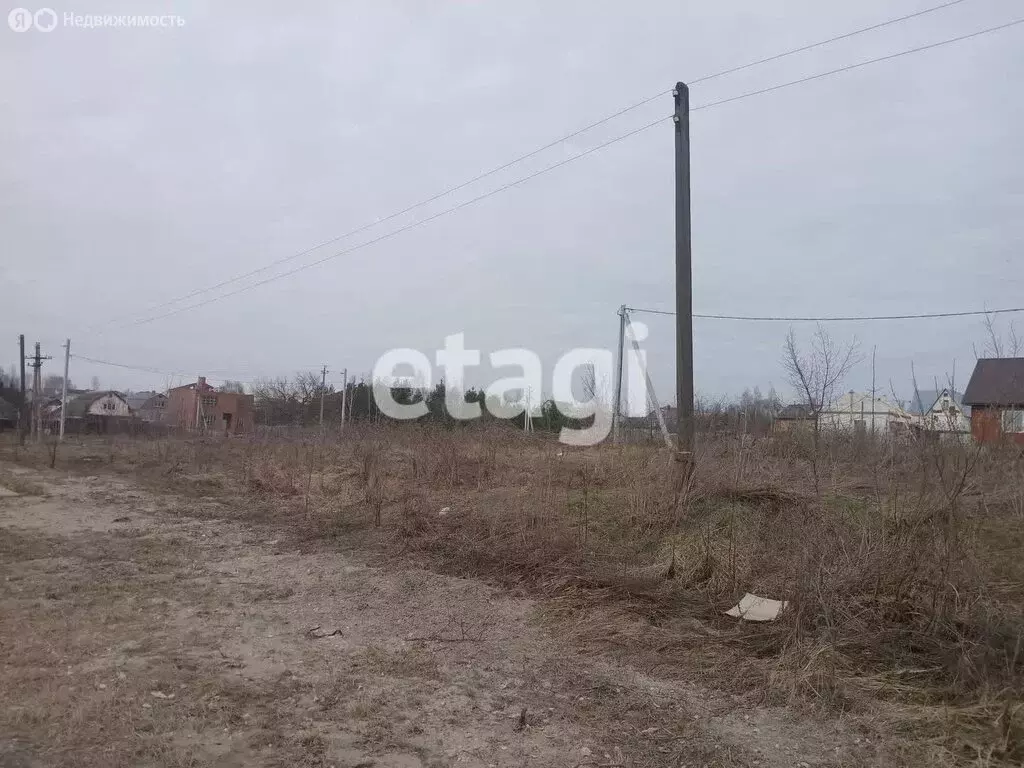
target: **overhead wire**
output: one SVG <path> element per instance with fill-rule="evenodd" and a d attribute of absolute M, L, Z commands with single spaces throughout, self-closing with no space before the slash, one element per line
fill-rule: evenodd
<path fill-rule="evenodd" d="M 1024 312 L 1024 307 L 1015 307 L 990 310 L 978 310 L 909 314 L 862 316 L 768 316 L 711 314 L 692 313 L 693 318 L 722 320 L 769 322 L 846 322 L 910 320 L 991 315 L 1010 313 Z M 626 306 L 625 311 L 636 313 L 674 316 L 678 314 L 672 311 L 631 307 Z"/>
<path fill-rule="evenodd" d="M 273 268 L 306 256 L 322 248 L 360 233 L 406 214 L 529 159 L 614 119 L 646 105 L 672 91 L 665 89 L 602 117 L 586 125 L 515 158 L 476 175 L 460 183 L 445 189 L 411 205 L 300 251 L 278 259 L 260 267 L 152 306 L 144 311 L 151 312 L 164 308 L 257 275 Z M 827 38 L 689 80 L 689 85 L 695 85 L 811 50 L 862 34 L 961 4 L 968 0 L 950 0 L 943 3 Z M 111 319 L 107 324 L 116 322 L 122 318 Z"/>
<path fill-rule="evenodd" d="M 127 326 L 142 325 L 199 308 L 292 275 L 390 238 L 457 211 L 543 175 L 640 133 L 673 118 L 666 116 L 608 140 L 532 173 L 436 213 L 366 241 L 256 282 L 197 303 L 134 321 Z M 697 106 L 690 111 L 695 112 L 809 82 L 869 65 L 963 41 L 1024 23 L 1024 18 L 1016 20 L 985 29 L 887 55 L 877 57 L 783 83 Z"/>

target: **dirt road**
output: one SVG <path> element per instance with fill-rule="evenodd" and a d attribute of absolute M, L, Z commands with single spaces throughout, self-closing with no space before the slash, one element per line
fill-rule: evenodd
<path fill-rule="evenodd" d="M 152 494 L 121 479 L 44 474 L 6 465 L 3 469 L 25 493 L 0 498 L 0 688 L 0 766 L 250 766 L 265 765 L 406 768 L 449 766 L 772 766 L 878 764 L 862 738 L 836 729 L 791 721 L 777 712 L 739 708 L 691 686 L 650 679 L 634 669 L 602 658 L 582 657 L 536 616 L 536 606 L 477 582 L 448 578 L 395 562 L 375 567 L 359 552 L 307 551 L 280 529 L 194 516 L 194 502 Z"/>

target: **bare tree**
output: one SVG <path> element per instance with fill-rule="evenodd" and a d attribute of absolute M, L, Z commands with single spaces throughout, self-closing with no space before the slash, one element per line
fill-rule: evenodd
<path fill-rule="evenodd" d="M 232 380 L 225 380 L 223 386 L 219 389 L 223 392 L 228 393 L 237 393 L 242 394 L 246 391 L 243 382 Z"/>
<path fill-rule="evenodd" d="M 295 381 L 295 389 L 297 398 L 302 405 L 305 406 L 319 399 L 322 387 L 320 376 L 316 373 L 307 371 L 296 374 Z"/>
<path fill-rule="evenodd" d="M 841 346 L 832 339 L 820 324 L 811 339 L 809 350 L 801 351 L 794 330 L 790 329 L 785 342 L 782 363 L 790 384 L 797 392 L 813 420 L 813 439 L 811 464 L 816 492 L 820 492 L 817 460 L 819 443 L 821 411 L 831 403 L 839 385 L 860 358 L 856 337 L 847 346 Z"/>
<path fill-rule="evenodd" d="M 817 421 L 817 416 L 832 400 L 839 384 L 860 359 L 857 340 L 853 339 L 846 347 L 840 347 L 819 324 L 812 338 L 809 350 L 804 352 L 799 348 L 794 330 L 790 329 L 786 339 L 782 363 L 789 381 Z"/>
<path fill-rule="evenodd" d="M 984 322 L 987 335 L 987 340 L 979 355 L 976 346 L 974 350 L 976 358 L 990 358 L 1017 357 L 1024 353 L 1024 342 L 1018 337 L 1014 321 L 1009 321 L 1007 335 L 1005 339 L 997 326 L 995 318 L 992 314 L 986 314 Z"/>

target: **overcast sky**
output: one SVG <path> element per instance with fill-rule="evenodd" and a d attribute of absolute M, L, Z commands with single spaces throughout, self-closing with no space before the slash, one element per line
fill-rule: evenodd
<path fill-rule="evenodd" d="M 658 2 L 306 2 L 226 2 L 170 4 L 185 23 L 171 28 L 0 30 L 0 204 L 3 364 L 15 361 L 18 332 L 57 358 L 65 336 L 81 355 L 142 367 L 247 380 L 328 365 L 336 382 L 342 368 L 365 373 L 385 349 L 406 345 L 433 354 L 447 334 L 465 331 L 467 345 L 484 351 L 519 345 L 536 350 L 548 366 L 571 346 L 615 346 L 618 305 L 672 309 L 674 264 L 673 138 L 670 121 L 428 224 L 252 290 L 150 323 L 135 322 L 218 294 L 151 308 L 308 248 L 422 200 L 636 101 L 683 81 L 930 6 L 940 0 Z M 1024 30 L 1021 26 L 695 113 L 692 118 L 694 311 L 708 313 L 792 315 L 916 313 L 1016 306 L 1024 303 L 1024 152 Z M 1024 12 L 1018 0 L 968 0 L 953 7 L 692 88 L 693 106 L 1012 20 Z M 911 359 L 925 382 L 955 370 L 964 383 L 985 333 L 978 318 L 830 325 L 839 341 L 857 335 L 867 358 L 876 344 L 879 387 L 907 390 Z M 754 384 L 790 395 L 779 362 L 786 324 L 699 320 L 695 324 L 696 387 L 705 395 L 735 394 Z M 671 112 L 669 95 L 458 193 L 219 292 L 226 292 L 354 245 L 459 203 Z M 673 400 L 673 318 L 649 317 L 651 370 L 663 401 Z M 168 377 L 72 360 L 71 380 L 119 388 L 165 387 Z M 125 1 L 52 6 L 58 13 L 167 13 L 168 4 Z M 867 362 L 845 381 L 843 389 L 871 387 Z"/>

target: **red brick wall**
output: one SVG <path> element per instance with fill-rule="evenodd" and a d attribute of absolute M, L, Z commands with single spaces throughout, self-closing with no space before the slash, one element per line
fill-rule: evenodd
<path fill-rule="evenodd" d="M 983 406 L 973 406 L 971 414 L 971 430 L 973 439 L 978 442 L 985 443 L 999 442 L 1004 439 L 1008 439 L 1024 446 L 1024 433 L 1016 433 L 1004 435 L 1001 428 L 1001 413 L 1003 409 Z"/>
<path fill-rule="evenodd" d="M 194 428 L 196 415 L 195 391 L 184 387 L 170 390 L 166 410 L 166 420 L 169 425 L 178 428 L 189 429 Z"/>

